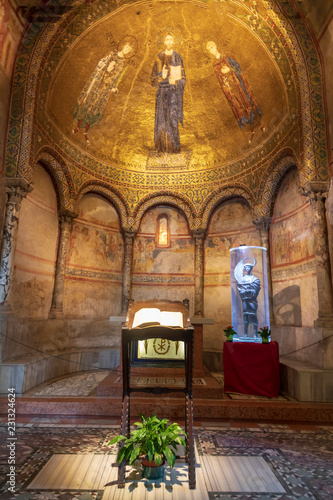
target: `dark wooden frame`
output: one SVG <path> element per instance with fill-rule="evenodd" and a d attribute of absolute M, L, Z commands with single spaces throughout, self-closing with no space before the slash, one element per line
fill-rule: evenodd
<path fill-rule="evenodd" d="M 195 489 L 196 485 L 195 470 L 194 438 L 193 431 L 193 368 L 194 346 L 194 328 L 190 323 L 188 314 L 185 328 L 173 328 L 162 326 L 152 326 L 140 329 L 136 328 L 132 329 L 127 326 L 132 324 L 133 318 L 130 312 L 133 301 L 130 305 L 127 321 L 122 328 L 122 360 L 123 382 L 122 407 L 121 432 L 124 436 L 130 437 L 130 396 L 132 392 L 148 393 L 155 394 L 167 394 L 175 392 L 182 392 L 185 396 L 185 419 L 186 445 L 186 452 L 185 459 L 188 465 L 189 489 Z M 152 339 L 153 338 L 164 338 L 170 340 L 178 340 L 184 342 L 185 350 L 185 388 L 155 387 L 131 387 L 130 382 L 131 354 L 132 342 L 140 340 Z M 119 466 L 118 477 L 118 488 L 124 488 L 125 484 L 125 470 L 126 462 L 124 459 Z M 188 310 L 188 300 L 182 302 L 160 301 L 164 304 L 170 304 L 172 310 L 177 303 Z M 148 307 L 152 305 L 148 300 Z M 157 305 L 157 307 L 162 307 L 162 305 Z M 157 300 L 154 305 L 158 304 Z"/>

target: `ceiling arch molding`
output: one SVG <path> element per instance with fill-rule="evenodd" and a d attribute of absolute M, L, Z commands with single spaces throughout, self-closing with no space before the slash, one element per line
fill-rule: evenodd
<path fill-rule="evenodd" d="M 47 171 L 51 178 L 54 185 L 57 197 L 58 211 L 60 213 L 76 213 L 74 208 L 75 204 L 73 194 L 73 188 L 69 172 L 65 163 L 59 156 L 48 147 L 43 147 L 35 157 L 35 164 L 38 163 Z"/>
<path fill-rule="evenodd" d="M 290 170 L 294 167 L 299 167 L 295 158 L 289 150 L 285 156 L 279 157 L 267 171 L 267 175 L 262 180 L 257 193 L 258 193 L 256 202 L 253 207 L 254 219 L 257 219 L 261 217 L 271 217 L 273 213 L 275 201 L 279 188 L 283 179 L 289 170 Z"/>

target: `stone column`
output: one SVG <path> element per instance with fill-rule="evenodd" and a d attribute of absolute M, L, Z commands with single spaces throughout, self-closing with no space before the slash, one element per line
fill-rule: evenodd
<path fill-rule="evenodd" d="M 192 234 L 195 240 L 195 316 L 204 317 L 204 231 L 196 231 Z"/>
<path fill-rule="evenodd" d="M 132 278 L 132 272 L 133 250 L 133 245 L 135 233 L 128 231 L 124 231 L 124 264 L 123 273 L 122 296 L 121 313 L 126 315 L 128 308 L 130 298 L 131 300 Z"/>
<path fill-rule="evenodd" d="M 72 223 L 74 216 L 72 213 L 59 214 L 59 236 L 57 258 L 55 272 L 55 276 L 52 300 L 51 308 L 49 314 L 49 319 L 62 317 L 63 313 L 64 286 L 65 282 L 66 263 L 70 237 L 72 228 Z"/>
<path fill-rule="evenodd" d="M 333 296 L 330 261 L 328 242 L 325 200 L 327 196 L 328 184 L 324 182 L 311 182 L 304 188 L 303 192 L 310 200 L 313 216 L 314 249 L 316 268 L 317 279 L 318 301 L 319 310 L 318 313 L 318 318 L 314 323 L 315 327 L 329 328 L 333 328 Z"/>
<path fill-rule="evenodd" d="M 8 197 L 6 205 L 6 211 L 4 227 L 1 250 L 0 286 L 0 304 L 3 308 L 7 306 L 7 301 L 13 276 L 15 251 L 16 247 L 19 218 L 19 213 L 22 200 L 32 190 L 32 186 L 27 183 L 24 179 L 16 178 L 12 178 L 5 181 L 6 186 L 6 190 Z"/>
<path fill-rule="evenodd" d="M 270 325 L 275 325 L 275 322 L 273 306 L 273 294 L 271 273 L 270 254 L 270 247 L 269 234 L 271 222 L 271 217 L 265 216 L 267 217 L 262 217 L 257 219 L 253 221 L 256 226 L 259 230 L 260 240 L 260 245 L 267 249 L 267 271 L 268 291 L 269 299 L 270 321 Z"/>

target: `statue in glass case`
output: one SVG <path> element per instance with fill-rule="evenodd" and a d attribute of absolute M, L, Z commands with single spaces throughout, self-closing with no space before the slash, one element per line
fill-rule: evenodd
<path fill-rule="evenodd" d="M 236 266 L 234 272 L 234 276 L 237 282 L 237 288 L 242 302 L 244 325 L 244 337 L 248 337 L 248 330 L 249 324 L 253 325 L 254 338 L 257 338 L 258 322 L 258 318 L 257 314 L 258 304 L 257 298 L 261 288 L 260 280 L 251 273 L 256 263 L 256 258 L 248 257 L 241 260 Z"/>

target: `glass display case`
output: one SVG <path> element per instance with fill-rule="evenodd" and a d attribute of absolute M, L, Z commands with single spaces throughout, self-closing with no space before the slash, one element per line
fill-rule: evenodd
<path fill-rule="evenodd" d="M 263 247 L 259 247 L 242 245 L 230 250 L 231 290 L 232 325 L 237 334 L 234 338 L 234 342 L 238 340 L 252 342 L 261 342 L 261 338 L 256 332 L 263 327 L 270 327 L 267 269 L 267 250 Z"/>

